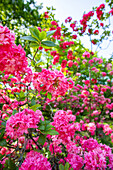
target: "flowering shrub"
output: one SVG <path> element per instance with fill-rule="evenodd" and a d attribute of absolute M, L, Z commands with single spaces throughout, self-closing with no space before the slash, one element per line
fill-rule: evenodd
<path fill-rule="evenodd" d="M 27 55 L 21 45 L 15 45 L 15 35 L 7 27 L 0 26 L 0 111 L 0 169 L 3 170 L 7 169 L 22 170 L 34 169 L 71 170 L 82 170 L 113 169 L 113 155 L 112 151 L 113 145 L 113 128 L 112 124 L 113 114 L 113 84 L 112 80 L 113 72 L 113 66 L 112 57 L 107 60 L 102 57 L 98 57 L 98 51 L 93 51 L 93 45 L 97 46 L 97 49 L 101 47 L 101 43 L 112 35 L 108 25 L 106 23 L 110 16 L 112 18 L 113 9 L 112 7 L 113 3 L 108 3 L 110 9 L 107 13 L 105 10 L 107 3 L 99 6 L 87 13 L 85 13 L 80 21 L 80 24 L 69 17 L 65 20 L 65 24 L 69 24 L 70 29 L 64 25 L 60 25 L 55 19 L 51 12 L 51 7 L 42 15 L 42 23 L 41 27 L 30 27 L 28 36 L 20 37 L 24 40 L 22 43 L 24 46 L 24 41 L 29 42 L 29 48 L 32 49 L 32 55 Z M 91 49 L 86 49 L 82 44 L 79 38 L 85 35 L 89 37 L 91 45 Z"/>

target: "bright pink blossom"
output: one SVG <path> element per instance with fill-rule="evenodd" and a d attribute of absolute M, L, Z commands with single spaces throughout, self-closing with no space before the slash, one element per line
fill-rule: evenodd
<path fill-rule="evenodd" d="M 28 131 L 28 128 L 38 128 L 37 124 L 39 123 L 40 119 L 42 119 L 43 118 L 42 113 L 40 110 L 38 110 L 35 112 L 32 110 L 28 109 L 24 109 L 22 112 L 16 113 L 17 114 L 11 116 L 7 121 L 6 126 L 6 131 L 7 135 L 8 135 L 12 138 L 17 139 L 19 137 L 24 135 L 25 132 L 27 135 Z"/>
<path fill-rule="evenodd" d="M 50 163 L 48 162 L 46 157 L 45 157 L 41 154 L 37 152 L 32 150 L 32 151 L 29 152 L 26 157 L 24 161 L 19 169 L 20 170 L 52 170 Z"/>

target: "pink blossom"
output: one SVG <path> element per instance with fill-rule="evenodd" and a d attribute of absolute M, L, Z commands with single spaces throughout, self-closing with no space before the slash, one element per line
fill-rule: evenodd
<path fill-rule="evenodd" d="M 107 73 L 103 72 L 101 73 L 103 77 L 107 75 L 105 74 Z"/>
<path fill-rule="evenodd" d="M 68 142 L 72 139 L 70 138 L 74 137 L 75 131 L 76 127 L 75 129 L 75 124 L 74 122 L 76 118 L 76 116 L 72 115 L 72 111 L 66 111 L 68 112 L 61 110 L 60 110 L 56 112 L 54 118 L 53 117 L 54 122 L 53 120 L 52 124 L 55 128 L 55 130 L 59 133 L 58 138 L 59 140 L 60 138 L 63 144 L 69 143 Z"/>
<path fill-rule="evenodd" d="M 12 138 L 17 139 L 19 137 L 23 136 L 25 132 L 27 135 L 28 131 L 28 128 L 38 128 L 37 124 L 39 123 L 40 119 L 43 119 L 42 112 L 39 110 L 38 109 L 35 113 L 33 110 L 28 109 L 24 109 L 22 112 L 16 113 L 16 114 L 11 116 L 7 121 L 6 126 L 6 131 L 7 135 L 8 135 Z"/>
<path fill-rule="evenodd" d="M 41 154 L 37 152 L 32 150 L 32 151 L 29 152 L 26 157 L 24 161 L 19 169 L 20 170 L 52 170 L 50 163 L 46 160 L 48 159 L 46 158 Z"/>
<path fill-rule="evenodd" d="M 45 69 L 42 69 L 42 72 L 38 72 L 34 73 L 33 80 L 33 85 L 35 89 L 37 89 L 38 92 L 43 91 L 44 91 L 48 92 L 52 94 L 52 96 L 58 97 L 58 95 L 64 96 L 68 89 L 72 88 L 74 84 L 72 80 L 70 79 L 65 78 L 63 73 L 60 72 L 56 70 L 53 71 Z"/>
<path fill-rule="evenodd" d="M 90 122 L 92 123 L 87 124 L 87 129 L 90 133 L 94 134 L 95 130 L 96 130 L 96 126 L 94 122 Z"/>
<path fill-rule="evenodd" d="M 86 51 L 83 53 L 83 57 L 91 58 L 90 57 L 90 53 Z"/>

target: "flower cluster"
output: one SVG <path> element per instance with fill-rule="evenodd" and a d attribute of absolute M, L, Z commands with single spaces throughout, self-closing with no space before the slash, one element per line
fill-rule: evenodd
<path fill-rule="evenodd" d="M 27 59 L 25 55 L 26 55 L 25 51 L 22 49 L 21 45 L 16 46 L 15 44 L 11 45 L 9 47 L 5 46 L 4 45 L 0 47 L 1 48 L 0 53 L 0 71 L 5 71 L 6 74 L 12 74 L 16 76 L 19 74 L 24 73 L 25 73 L 25 71 L 27 67 L 28 64 Z"/>
<path fill-rule="evenodd" d="M 15 37 L 13 33 L 11 33 L 11 31 L 6 27 L 0 26 L 0 71 L 5 71 L 5 74 L 12 74 L 16 76 L 19 74 L 25 73 L 25 69 L 26 69 L 28 64 L 25 51 L 22 49 L 21 45 L 16 46 L 14 43 Z"/>
<path fill-rule="evenodd" d="M 54 118 L 53 117 L 54 122 L 53 120 L 52 125 L 55 127 L 56 131 L 60 134 L 56 137 L 62 141 L 59 142 L 63 142 L 61 143 L 65 144 L 71 141 L 71 138 L 74 137 L 75 132 L 76 130 L 76 126 L 75 128 L 76 124 L 74 122 L 76 118 L 73 114 L 72 116 L 72 111 L 70 110 L 66 111 L 60 110 L 56 112 Z"/>
<path fill-rule="evenodd" d="M 39 153 L 35 151 L 30 151 L 27 155 L 24 161 L 19 169 L 20 170 L 52 170 L 50 163 L 46 160 L 48 159 L 46 158 L 42 155 Z"/>
<path fill-rule="evenodd" d="M 97 17 L 100 21 L 101 19 L 101 18 L 103 15 L 102 9 L 106 8 L 105 7 L 105 6 L 106 5 L 102 4 L 96 9 Z"/>
<path fill-rule="evenodd" d="M 12 32 L 5 26 L 4 28 L 1 24 L 0 27 L 0 45 L 7 45 L 14 44 L 15 37 L 14 33 L 10 33 Z"/>
<path fill-rule="evenodd" d="M 11 116 L 7 121 L 6 126 L 6 134 L 10 136 L 11 138 L 16 139 L 19 137 L 23 136 L 24 132 L 25 133 L 27 134 L 28 132 L 28 128 L 38 128 L 37 124 L 39 123 L 40 119 L 43 119 L 42 112 L 39 110 L 38 109 L 35 113 L 33 110 L 28 109 L 24 109 L 22 112 L 16 113 L 17 114 Z"/>
<path fill-rule="evenodd" d="M 80 24 L 83 26 L 82 33 L 84 33 L 87 27 L 87 20 L 88 22 L 91 17 L 92 15 L 93 17 L 94 13 L 95 12 L 91 11 L 88 13 L 83 15 L 83 18 L 84 19 L 80 20 Z"/>
<path fill-rule="evenodd" d="M 84 165 L 84 169 L 87 170 L 104 169 L 108 168 L 108 167 L 112 169 L 113 168 L 113 164 L 112 159 L 113 161 L 113 155 L 110 147 L 106 145 L 100 144 L 98 144 L 97 140 L 93 139 L 94 138 L 90 138 L 86 140 L 81 139 L 81 147 L 77 147 L 73 142 L 69 142 L 71 143 L 67 145 L 67 150 L 68 154 L 66 158 L 64 159 L 72 166 L 70 167 L 74 169 L 72 170 L 81 169 Z M 108 162 L 109 159 L 109 164 Z"/>
<path fill-rule="evenodd" d="M 35 89 L 38 89 L 36 90 L 40 92 L 43 91 L 48 92 L 52 94 L 52 96 L 56 96 L 54 97 L 60 96 L 58 95 L 64 96 L 68 89 L 73 87 L 73 82 L 72 80 L 68 80 L 68 79 L 64 77 L 63 73 L 60 72 L 56 70 L 53 71 L 45 69 L 42 69 L 42 72 L 34 73 L 33 80 L 33 85 Z"/>

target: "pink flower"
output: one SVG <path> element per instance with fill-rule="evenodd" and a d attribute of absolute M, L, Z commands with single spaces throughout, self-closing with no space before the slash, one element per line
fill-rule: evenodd
<path fill-rule="evenodd" d="M 96 130 L 96 126 L 94 122 L 92 122 L 87 125 L 87 129 L 90 133 L 94 134 L 95 130 Z"/>
<path fill-rule="evenodd" d="M 84 163 L 83 158 L 78 155 L 74 154 L 68 154 L 66 158 L 64 159 L 72 166 L 70 167 L 74 169 L 72 170 L 80 170 L 82 167 Z"/>
<path fill-rule="evenodd" d="M 53 120 L 52 124 L 55 128 L 55 130 L 60 134 L 56 137 L 59 138 L 55 140 L 62 140 L 59 142 L 62 142 L 64 144 L 68 143 L 71 139 L 73 136 L 74 138 L 75 131 L 76 129 L 74 121 L 75 121 L 76 117 L 76 116 L 72 114 L 72 111 L 68 110 L 67 112 L 62 110 L 60 110 L 56 112 L 54 118 L 53 117 L 54 122 Z"/>
<path fill-rule="evenodd" d="M 111 117 L 112 119 L 113 117 L 113 112 L 110 113 Z"/>
<path fill-rule="evenodd" d="M 99 34 L 99 30 L 95 30 L 94 33 L 94 34 L 98 35 Z"/>
<path fill-rule="evenodd" d="M 58 95 L 64 96 L 68 89 L 72 88 L 74 84 L 72 80 L 71 79 L 67 79 L 64 75 L 64 74 L 56 70 L 53 71 L 45 69 L 41 69 L 43 70 L 40 72 L 38 72 L 34 73 L 33 80 L 33 85 L 35 89 L 37 89 L 38 92 L 43 91 L 44 91 L 48 92 L 52 94 L 52 96 L 56 97 L 60 96 Z"/>
<path fill-rule="evenodd" d="M 0 48 L 0 71 L 5 71 L 5 74 L 12 74 L 16 76 L 21 74 L 25 74 L 25 73 L 28 65 L 26 54 L 24 50 L 25 49 L 22 49 L 21 45 L 16 46 L 16 44 L 14 44 L 14 38 L 15 40 L 14 33 L 13 35 L 7 27 L 0 26 L 0 45 L 1 43 Z"/>
<path fill-rule="evenodd" d="M 112 132 L 112 130 L 108 124 L 105 124 L 103 127 L 103 132 L 107 135 L 111 134 Z"/>
<path fill-rule="evenodd" d="M 67 60 L 62 60 L 61 67 L 64 68 L 65 68 L 67 64 Z"/>
<path fill-rule="evenodd" d="M 104 78 L 106 75 L 106 74 L 107 73 L 103 72 L 101 73 Z"/>
<path fill-rule="evenodd" d="M 73 61 L 69 60 L 68 62 L 68 66 L 71 67 L 73 66 Z"/>
<path fill-rule="evenodd" d="M 33 110 L 28 109 L 24 109 L 22 112 L 16 113 L 16 114 L 11 116 L 7 121 L 6 126 L 6 130 L 7 136 L 8 134 L 11 138 L 16 139 L 19 137 L 23 136 L 25 132 L 27 135 L 28 131 L 28 128 L 38 128 L 37 124 L 39 123 L 40 119 L 43 119 L 42 112 L 39 110 L 38 109 L 35 113 Z"/>
<path fill-rule="evenodd" d="M 86 51 L 83 53 L 83 57 L 91 58 L 90 57 L 90 53 Z"/>
<path fill-rule="evenodd" d="M 4 28 L 1 24 L 0 26 L 0 45 L 7 45 L 14 44 L 15 37 L 13 32 L 12 34 L 11 31 L 5 26 Z"/>
<path fill-rule="evenodd" d="M 46 160 L 48 159 L 46 158 L 41 154 L 37 152 L 32 150 L 32 151 L 29 152 L 26 157 L 24 161 L 19 169 L 20 170 L 52 170 L 50 163 Z"/>

